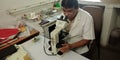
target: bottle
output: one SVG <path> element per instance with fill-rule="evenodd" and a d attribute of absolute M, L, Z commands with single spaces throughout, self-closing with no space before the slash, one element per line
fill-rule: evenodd
<path fill-rule="evenodd" d="M 59 1 L 61 0 L 56 0 L 58 1 L 54 1 L 53 9 L 54 8 L 55 9 L 59 9 L 61 6 Z"/>

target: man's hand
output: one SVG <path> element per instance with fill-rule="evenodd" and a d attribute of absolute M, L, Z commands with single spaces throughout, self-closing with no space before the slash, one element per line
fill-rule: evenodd
<path fill-rule="evenodd" d="M 70 50 L 70 44 L 64 43 L 66 44 L 62 44 L 63 47 L 59 48 L 59 52 L 60 50 L 63 54 L 64 53 Z"/>

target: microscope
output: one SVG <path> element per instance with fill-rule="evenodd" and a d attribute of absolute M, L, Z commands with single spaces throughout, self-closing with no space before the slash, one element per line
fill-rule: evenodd
<path fill-rule="evenodd" d="M 62 47 L 62 43 L 63 44 L 66 42 L 63 40 L 62 39 L 67 35 L 69 34 L 63 31 L 66 26 L 68 25 L 67 18 L 68 17 L 61 16 L 60 19 L 57 20 L 55 25 L 56 25 L 54 30 L 50 33 L 50 39 L 49 43 L 50 47 L 49 50 L 51 51 L 52 55 L 58 55 L 56 54 L 60 55 L 64 54 L 63 53 L 59 51 L 58 52 L 58 48 Z"/>

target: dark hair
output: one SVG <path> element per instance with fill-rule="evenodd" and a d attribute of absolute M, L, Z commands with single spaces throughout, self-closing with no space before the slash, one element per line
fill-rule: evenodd
<path fill-rule="evenodd" d="M 78 9 L 78 1 L 76 0 L 62 0 L 61 5 L 62 7 L 67 8 L 73 8 Z"/>

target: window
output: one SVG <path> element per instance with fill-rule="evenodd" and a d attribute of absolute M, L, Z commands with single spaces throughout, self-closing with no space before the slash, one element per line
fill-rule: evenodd
<path fill-rule="evenodd" d="M 84 1 L 95 2 L 101 2 L 101 0 L 78 0 L 80 1 Z"/>

